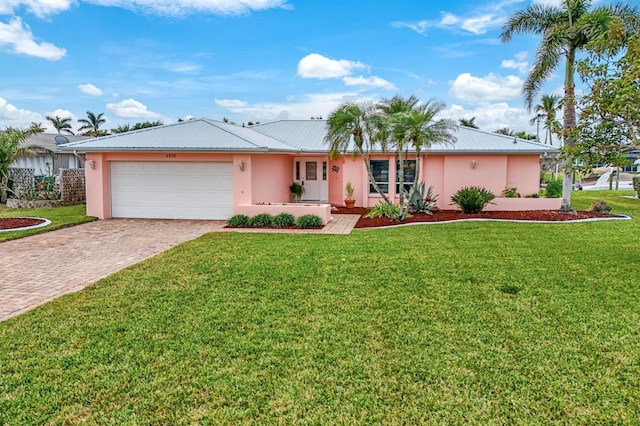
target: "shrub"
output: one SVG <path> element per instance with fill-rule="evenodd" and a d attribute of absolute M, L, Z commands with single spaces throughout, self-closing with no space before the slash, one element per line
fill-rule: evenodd
<path fill-rule="evenodd" d="M 507 187 L 502 191 L 501 196 L 507 198 L 520 198 L 520 194 L 515 187 Z"/>
<path fill-rule="evenodd" d="M 250 219 L 248 216 L 244 215 L 235 215 L 229 219 L 227 223 L 229 227 L 245 227 L 249 225 Z"/>
<path fill-rule="evenodd" d="M 490 191 L 484 188 L 472 186 L 473 187 L 464 187 L 459 190 L 451 197 L 451 201 L 458 206 L 463 213 L 480 213 L 496 196 Z"/>
<path fill-rule="evenodd" d="M 587 211 L 591 211 L 592 212 L 608 214 L 611 210 L 611 207 L 606 203 L 602 201 L 594 201 L 587 209 Z"/>
<path fill-rule="evenodd" d="M 322 220 L 318 215 L 307 214 L 297 218 L 296 223 L 297 227 L 305 229 L 314 228 L 321 228 L 323 225 Z"/>
<path fill-rule="evenodd" d="M 633 186 L 633 187 L 636 192 L 636 195 L 639 199 L 640 197 L 640 175 L 637 175 L 632 178 Z"/>
<path fill-rule="evenodd" d="M 296 199 L 300 199 L 304 192 L 305 192 L 305 188 L 304 187 L 301 183 L 293 181 L 289 188 L 291 193 Z"/>
<path fill-rule="evenodd" d="M 529 194 L 525 195 L 525 198 L 538 198 L 541 196 L 537 193 L 531 193 L 533 194 Z"/>
<path fill-rule="evenodd" d="M 250 219 L 249 225 L 252 227 L 260 227 L 271 226 L 272 224 L 273 218 L 274 217 L 269 214 L 265 213 L 262 213 L 257 215 Z"/>
<path fill-rule="evenodd" d="M 433 194 L 433 186 L 430 186 L 425 195 L 425 183 L 421 181 L 417 186 L 412 198 L 409 201 L 409 208 L 410 212 L 415 213 L 419 213 L 432 214 L 431 211 L 435 209 L 435 204 L 438 198 L 438 195 Z"/>
<path fill-rule="evenodd" d="M 560 178 L 555 180 L 551 180 L 547 183 L 546 190 L 546 197 L 549 198 L 558 198 L 562 197 L 563 186 L 563 182 Z"/>
<path fill-rule="evenodd" d="M 290 227 L 295 225 L 295 220 L 294 216 L 288 213 L 281 213 L 273 217 L 272 224 L 274 227 L 281 228 Z"/>
<path fill-rule="evenodd" d="M 400 207 L 395 204 L 390 204 L 384 201 L 381 201 L 372 208 L 365 215 L 366 218 L 373 218 L 386 217 L 390 218 L 394 220 L 399 219 L 401 214 Z"/>

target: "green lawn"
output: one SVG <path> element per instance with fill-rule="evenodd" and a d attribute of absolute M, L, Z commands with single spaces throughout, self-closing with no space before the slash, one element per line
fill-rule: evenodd
<path fill-rule="evenodd" d="M 7 209 L 4 205 L 0 205 L 0 218 L 23 216 L 44 218 L 49 219 L 52 223 L 46 227 L 23 231 L 0 232 L 0 242 L 6 241 L 53 230 L 96 220 L 96 218 L 86 215 L 85 205 L 80 205 L 50 208 L 26 209 Z"/>
<path fill-rule="evenodd" d="M 610 193 L 575 192 L 575 206 L 585 208 L 594 197 L 606 200 L 615 210 L 635 216 L 633 220 L 576 224 L 526 224 L 478 222 L 357 231 L 348 236 L 219 233 L 207 235 L 103 280 L 82 292 L 70 295 L 0 324 L 0 424 L 187 424 L 272 423 L 351 424 L 356 423 L 437 424 L 640 424 L 640 202 Z"/>

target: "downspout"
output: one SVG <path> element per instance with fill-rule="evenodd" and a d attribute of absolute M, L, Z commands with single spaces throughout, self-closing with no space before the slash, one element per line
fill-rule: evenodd
<path fill-rule="evenodd" d="M 78 154 L 77 155 L 77 150 L 74 149 L 73 152 L 73 154 L 75 158 L 80 160 L 85 161 L 85 159 Z M 76 166 L 76 168 L 80 168 L 79 165 L 79 163 L 77 163 Z"/>

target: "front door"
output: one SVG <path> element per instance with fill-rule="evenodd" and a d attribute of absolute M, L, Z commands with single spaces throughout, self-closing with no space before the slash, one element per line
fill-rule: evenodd
<path fill-rule="evenodd" d="M 304 201 L 321 201 L 326 202 L 328 198 L 327 171 L 327 161 L 322 159 L 304 158 L 294 158 L 294 180 L 302 184 L 305 190 L 301 198 Z"/>

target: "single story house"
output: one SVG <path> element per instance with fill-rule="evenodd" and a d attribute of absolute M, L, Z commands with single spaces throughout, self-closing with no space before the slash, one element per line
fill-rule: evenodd
<path fill-rule="evenodd" d="M 343 205 L 345 184 L 350 181 L 355 189 L 356 206 L 371 207 L 381 198 L 371 190 L 363 158 L 347 154 L 335 159 L 330 158 L 324 138 L 326 134 L 326 122 L 322 120 L 285 120 L 245 127 L 207 119 L 195 119 L 188 121 L 66 144 L 62 149 L 86 152 L 87 213 L 102 219 L 127 218 L 229 219 L 234 214 L 280 213 L 285 210 L 295 215 L 310 213 L 319 214 L 325 222 L 330 220 L 330 204 Z M 461 187 L 471 185 L 482 186 L 499 195 L 506 187 L 515 187 L 523 195 L 538 193 L 540 180 L 540 155 L 556 149 L 538 143 L 459 126 L 456 133 L 457 141 L 454 145 L 434 145 L 422 156 L 420 177 L 439 195 L 439 208 L 456 208 L 449 204 L 450 197 Z M 398 192 L 396 158 L 394 154 L 380 152 L 370 157 L 375 180 L 394 198 Z M 526 198 L 514 199 L 500 198 L 490 208 L 505 210 L 544 208 L 559 208 L 560 200 Z M 300 203 L 292 203 L 289 187 L 293 181 L 303 183 L 305 190 Z M 416 160 L 409 159 L 406 176 L 411 179 Z"/>
<path fill-rule="evenodd" d="M 29 136 L 26 140 L 20 143 L 21 147 L 36 145 L 45 149 L 32 156 L 22 156 L 10 165 L 14 168 L 29 168 L 34 169 L 34 175 L 46 175 L 48 176 L 57 175 L 60 168 L 71 169 L 84 168 L 84 157 L 73 151 L 63 151 L 60 147 L 61 143 L 79 142 L 90 138 L 86 136 L 63 135 L 40 133 Z"/>

